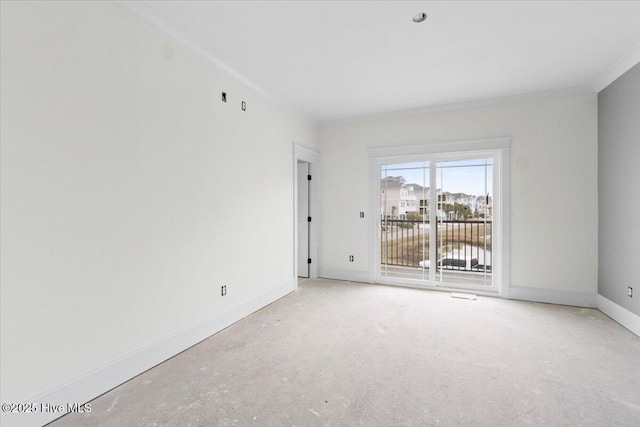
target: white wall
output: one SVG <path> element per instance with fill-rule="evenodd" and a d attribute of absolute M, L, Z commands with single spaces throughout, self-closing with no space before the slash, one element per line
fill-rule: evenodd
<path fill-rule="evenodd" d="M 367 222 L 359 218 L 358 211 L 367 211 L 370 196 L 368 149 L 429 143 L 511 137 L 511 286 L 594 293 L 597 285 L 597 99 L 595 94 L 579 96 L 538 100 L 514 104 L 473 109 L 408 115 L 403 117 L 362 120 L 325 127 L 319 133 L 321 146 L 320 233 L 322 237 L 320 250 L 321 276 L 367 280 L 369 261 L 368 244 L 379 244 L 377 240 L 371 240 Z M 355 255 L 355 262 L 348 262 L 348 255 Z M 377 217 L 376 212 L 366 212 L 371 217 Z"/>
<path fill-rule="evenodd" d="M 315 126 L 305 118 L 291 114 L 267 98 L 113 4 L 101 2 L 2 2 L 1 41 L 1 166 L 2 336 L 1 340 L 2 402 L 24 401 L 276 289 L 293 290 L 293 190 L 292 141 L 315 148 Z M 220 297 L 220 285 L 228 285 L 228 296 Z M 229 103 L 221 103 L 220 92 L 227 91 Z M 247 112 L 241 112 L 240 101 L 247 101 Z"/>

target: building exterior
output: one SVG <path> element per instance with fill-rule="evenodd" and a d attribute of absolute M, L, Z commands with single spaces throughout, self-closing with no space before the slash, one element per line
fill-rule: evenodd
<path fill-rule="evenodd" d="M 401 176 L 397 177 L 390 176 L 381 179 L 381 218 L 394 219 L 406 219 L 409 212 L 418 212 L 418 199 L 415 190 L 416 184 L 407 184 L 405 179 Z"/>
<path fill-rule="evenodd" d="M 381 179 L 381 218 L 394 219 L 406 219 L 408 213 L 413 212 L 426 217 L 428 220 L 429 213 L 430 187 L 426 187 L 413 183 L 409 183 L 401 176 L 391 176 Z M 443 192 L 438 188 L 436 218 L 440 220 L 463 220 L 471 218 L 484 218 L 491 219 L 492 207 L 492 198 L 488 196 L 477 196 L 464 193 L 457 193 Z"/>

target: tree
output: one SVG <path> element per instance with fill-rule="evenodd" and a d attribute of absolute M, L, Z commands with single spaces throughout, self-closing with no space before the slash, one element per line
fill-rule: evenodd
<path fill-rule="evenodd" d="M 448 203 L 444 203 L 443 205 L 442 203 L 442 209 L 445 213 L 447 218 L 451 218 L 450 217 L 449 213 L 454 212 L 454 206 Z"/>
<path fill-rule="evenodd" d="M 406 216 L 408 220 L 422 222 L 423 220 L 423 216 L 419 214 L 419 213 L 415 211 L 410 211 L 412 212 L 407 212 Z"/>
<path fill-rule="evenodd" d="M 459 203 L 455 203 L 452 208 L 453 211 L 456 219 L 460 219 L 465 220 L 469 217 L 470 217 L 472 213 L 470 207 L 467 205 L 461 204 Z"/>

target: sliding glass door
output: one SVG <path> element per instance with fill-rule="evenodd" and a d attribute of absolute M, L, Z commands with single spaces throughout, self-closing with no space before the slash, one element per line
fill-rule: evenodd
<path fill-rule="evenodd" d="M 382 165 L 380 171 L 380 186 L 381 276 L 392 278 L 404 278 L 423 281 L 429 278 L 429 270 L 422 268 L 423 260 L 428 259 L 429 249 L 429 243 L 430 221 L 426 202 L 429 197 L 430 167 L 428 162 L 409 163 Z"/>
<path fill-rule="evenodd" d="M 380 263 L 378 278 L 384 282 L 436 287 L 455 288 L 492 292 L 497 290 L 493 279 L 494 251 L 493 231 L 496 227 L 493 210 L 497 199 L 494 193 L 495 155 L 482 153 L 473 155 L 436 155 L 416 161 L 400 162 L 381 162 L 379 166 L 380 215 L 379 219 Z"/>
<path fill-rule="evenodd" d="M 492 213 L 494 196 L 492 188 L 493 176 L 493 158 L 474 158 L 464 160 L 436 161 L 437 184 L 438 188 L 436 204 L 436 254 L 436 282 L 441 284 L 458 285 L 479 285 L 492 287 Z"/>

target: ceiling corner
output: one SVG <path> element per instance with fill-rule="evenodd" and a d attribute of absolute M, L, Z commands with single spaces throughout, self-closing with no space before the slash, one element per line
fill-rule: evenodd
<path fill-rule="evenodd" d="M 603 73 L 594 80 L 590 84 L 596 93 L 598 93 L 634 66 L 640 63 L 640 43 L 639 43 L 634 47 L 615 63 L 611 66 Z"/>

